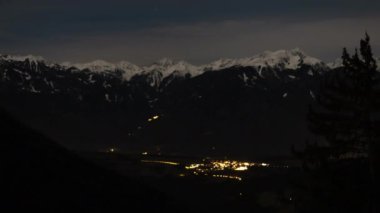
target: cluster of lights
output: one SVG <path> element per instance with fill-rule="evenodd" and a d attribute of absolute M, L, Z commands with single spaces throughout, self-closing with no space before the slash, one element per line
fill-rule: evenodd
<path fill-rule="evenodd" d="M 242 178 L 238 176 L 223 175 L 213 175 L 213 177 L 218 178 L 222 178 L 231 179 L 235 180 L 242 181 Z"/>
<path fill-rule="evenodd" d="M 158 120 L 160 116 L 158 115 L 156 115 L 148 119 L 148 122 L 151 122 L 155 120 Z"/>
<path fill-rule="evenodd" d="M 267 167 L 271 166 L 267 163 L 242 162 L 233 160 L 213 160 L 209 161 L 205 159 L 204 158 L 203 163 L 196 163 L 190 164 L 185 167 L 186 170 L 191 170 L 193 174 L 199 176 L 197 175 L 209 176 L 209 175 L 215 178 L 222 178 L 236 180 L 240 181 L 243 179 L 239 176 L 226 174 L 211 174 L 215 172 L 221 173 L 219 172 L 223 171 L 230 172 L 239 172 L 246 171 L 251 167 Z"/>
<path fill-rule="evenodd" d="M 185 167 L 188 170 L 194 170 L 199 172 L 214 171 L 222 171 L 226 170 L 239 171 L 246 171 L 251 167 L 269 167 L 269 164 L 265 163 L 261 163 L 243 162 L 235 161 L 225 160 L 223 161 L 212 161 L 205 163 L 203 163 L 191 164 Z"/>
<path fill-rule="evenodd" d="M 224 160 L 226 161 L 212 161 L 211 164 L 212 165 L 211 169 L 214 170 L 220 171 L 221 170 L 231 170 L 240 171 L 244 171 L 248 170 L 248 167 L 250 167 L 254 165 L 255 164 L 247 162 L 243 162 Z"/>

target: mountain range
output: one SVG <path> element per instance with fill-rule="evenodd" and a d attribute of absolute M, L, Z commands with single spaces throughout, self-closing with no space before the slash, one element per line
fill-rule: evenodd
<path fill-rule="evenodd" d="M 112 146 L 129 150 L 147 150 L 186 154 L 219 155 L 236 155 L 251 158 L 258 155 L 274 155 L 289 154 L 291 144 L 300 146 L 314 137 L 308 132 L 306 118 L 307 106 L 314 101 L 322 77 L 328 72 L 341 66 L 341 61 L 325 63 L 318 59 L 307 55 L 300 49 L 269 51 L 251 57 L 238 59 L 221 59 L 202 66 L 196 66 L 186 62 L 163 59 L 148 66 L 140 67 L 128 62 L 111 63 L 101 60 L 82 64 L 62 63 L 51 63 L 41 57 L 0 55 L 0 96 L 3 106 L 14 115 L 67 147 L 74 149 L 101 149 Z"/>

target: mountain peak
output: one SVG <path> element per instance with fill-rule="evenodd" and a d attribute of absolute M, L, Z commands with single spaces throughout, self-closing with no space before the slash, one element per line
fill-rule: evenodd
<path fill-rule="evenodd" d="M 35 63 L 40 62 L 44 62 L 45 60 L 42 56 L 28 55 L 20 56 L 22 55 L 0 55 L 1 58 L 5 60 L 14 61 L 24 61 L 29 60 L 29 62 L 33 62 Z"/>
<path fill-rule="evenodd" d="M 84 69 L 88 69 L 95 72 L 99 72 L 109 70 L 107 71 L 113 70 L 115 69 L 115 65 L 106 61 L 102 60 L 93 60 L 95 61 L 84 63 L 71 64 L 73 65 L 71 66 L 77 67 L 77 68 L 82 70 Z"/>
<path fill-rule="evenodd" d="M 104 60 L 93 60 L 95 61 L 84 63 L 80 63 L 72 64 L 69 62 L 62 63 L 61 65 L 67 67 L 75 67 L 81 70 L 87 69 L 93 72 L 100 73 L 106 71 L 114 71 L 118 70 L 123 72 L 123 78 L 127 80 L 129 80 L 132 76 L 141 72 L 142 72 L 142 69 L 136 65 L 133 64 L 127 61 L 121 61 L 118 63 L 114 63 L 108 62 Z"/>
<path fill-rule="evenodd" d="M 170 66 L 176 63 L 173 59 L 169 58 L 163 58 L 153 63 L 153 65 L 166 66 Z"/>
<path fill-rule="evenodd" d="M 297 54 L 306 55 L 306 54 L 301 48 L 297 47 L 295 48 L 287 51 L 293 52 L 291 53 Z"/>
<path fill-rule="evenodd" d="M 167 58 L 164 58 L 154 63 L 150 66 L 144 67 L 145 72 L 152 72 L 157 71 L 162 73 L 162 77 L 164 78 L 172 74 L 183 76 L 187 74 L 191 74 L 189 75 L 194 76 L 201 74 L 200 69 L 200 68 L 193 65 L 185 61 L 175 61 L 171 59 Z"/>
<path fill-rule="evenodd" d="M 114 63 L 103 60 L 96 60 L 85 63 L 73 63 L 67 62 L 59 64 L 65 68 L 74 67 L 80 70 L 89 70 L 96 73 L 111 72 L 116 71 L 121 71 L 124 79 L 128 81 L 135 75 L 141 74 L 146 75 L 155 75 L 157 79 L 163 79 L 171 75 L 184 77 L 184 76 L 189 75 L 193 77 L 197 76 L 209 70 L 221 70 L 235 66 L 246 67 L 253 67 L 258 69 L 265 68 L 294 69 L 298 69 L 301 63 L 313 66 L 323 64 L 320 60 L 309 56 L 302 50 L 299 48 L 295 48 L 290 50 L 285 50 L 267 51 L 250 57 L 235 59 L 229 59 L 227 58 L 218 60 L 206 65 L 200 66 L 195 66 L 185 61 L 178 61 L 168 58 L 163 58 L 148 66 L 140 67 L 127 61 L 121 61 L 117 63 Z M 26 56 L 16 56 L 0 55 L 1 59 L 5 60 L 22 61 L 28 60 L 37 64 L 37 62 L 45 61 L 43 57 L 30 55 Z"/>
<path fill-rule="evenodd" d="M 263 67 L 281 67 L 287 69 L 297 69 L 301 63 L 311 65 L 315 65 L 320 64 L 323 62 L 316 58 L 306 55 L 305 52 L 298 48 L 290 50 L 286 50 L 266 51 L 260 54 L 255 55 L 251 57 L 238 59 L 221 59 L 214 62 L 208 65 L 204 66 L 207 70 L 216 70 L 223 69 L 235 66 L 250 67 L 262 68 Z"/>

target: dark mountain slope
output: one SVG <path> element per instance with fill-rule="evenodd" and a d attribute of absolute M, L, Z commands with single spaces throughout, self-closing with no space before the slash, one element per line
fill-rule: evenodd
<path fill-rule="evenodd" d="M 305 66 L 295 70 L 283 70 L 276 75 L 272 74 L 272 70 L 268 70 L 264 75 L 260 75 L 258 69 L 247 67 L 235 67 L 215 72 L 208 72 L 194 78 L 173 82 L 160 94 L 157 107 L 162 115 L 160 120 L 147 125 L 147 127 L 139 131 L 137 137 L 143 142 L 150 142 L 165 149 L 173 151 L 182 150 L 186 151 L 197 150 L 203 154 L 230 154 L 249 158 L 260 155 L 279 155 L 290 152 L 291 144 L 303 145 L 306 139 L 310 137 L 307 127 L 306 117 L 308 105 L 314 101 L 314 96 L 317 92 L 321 76 L 320 70 Z"/>
<path fill-rule="evenodd" d="M 147 187 L 135 180 L 130 180 L 107 170 L 98 167 L 86 162 L 53 142 L 49 139 L 9 117 L 4 111 L 0 111 L 0 140 L 1 152 L 0 156 L 1 176 L 1 191 L 0 212 L 20 211 L 45 210 L 49 212 L 74 212 L 78 211 L 93 212 L 105 212 L 128 211 L 137 209 L 141 210 L 153 210 L 158 211 L 163 208 L 163 199 L 159 193 Z"/>

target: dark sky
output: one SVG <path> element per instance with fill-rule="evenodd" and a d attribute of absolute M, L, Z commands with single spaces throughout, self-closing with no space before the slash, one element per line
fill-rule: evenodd
<path fill-rule="evenodd" d="M 346 46 L 352 49 L 367 30 L 371 36 L 375 54 L 380 55 L 380 0 L 236 0 L 230 1 L 214 0 L 82 0 L 0 0 L 0 54 L 28 54 L 41 55 L 49 60 L 61 62 L 65 61 L 78 62 L 100 59 L 112 61 L 127 60 L 140 65 L 147 64 L 164 57 L 183 59 L 196 64 L 206 63 L 219 58 L 235 58 L 249 56 L 268 50 L 301 48 L 310 55 L 329 61 L 340 56 L 341 48 Z"/>

